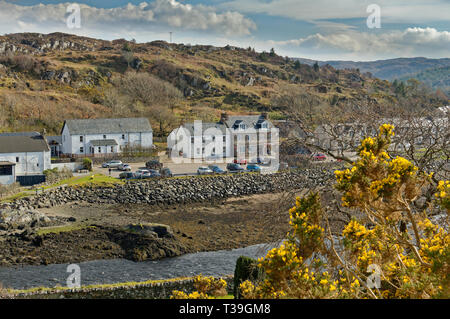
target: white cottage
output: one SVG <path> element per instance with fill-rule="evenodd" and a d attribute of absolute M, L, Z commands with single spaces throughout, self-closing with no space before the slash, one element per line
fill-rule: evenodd
<path fill-rule="evenodd" d="M 48 144 L 43 136 L 36 132 L 23 132 L 21 133 L 4 133 L 0 134 L 0 162 L 2 163 L 0 166 L 0 183 L 5 184 L 11 184 L 22 177 L 26 176 L 30 177 L 35 176 L 43 176 L 44 171 L 51 168 L 51 160 L 50 149 Z"/>
<path fill-rule="evenodd" d="M 62 153 L 73 156 L 100 156 L 122 152 L 124 147 L 132 147 L 151 148 L 153 145 L 153 132 L 148 118 L 119 118 L 117 119 L 96 119 L 66 120 L 61 131 L 62 137 Z"/>

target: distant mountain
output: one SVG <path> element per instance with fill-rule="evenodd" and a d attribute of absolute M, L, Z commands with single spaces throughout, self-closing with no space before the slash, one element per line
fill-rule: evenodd
<path fill-rule="evenodd" d="M 328 64 L 338 69 L 359 69 L 362 73 L 369 72 L 374 76 L 382 79 L 391 80 L 398 79 L 408 75 L 415 74 L 426 70 L 450 66 L 450 58 L 435 59 L 431 59 L 420 57 L 416 58 L 402 58 L 364 62 L 342 61 L 318 61 L 319 65 L 323 65 Z M 299 58 L 298 60 L 303 63 L 310 65 L 312 65 L 317 61 Z"/>
<path fill-rule="evenodd" d="M 391 81 L 395 79 L 408 80 L 406 79 L 415 78 L 431 87 L 433 90 L 440 89 L 447 94 L 450 93 L 449 89 L 450 69 L 450 58 L 435 59 L 431 59 L 420 57 L 415 58 L 402 58 L 365 62 L 343 61 L 318 61 L 320 66 L 328 64 L 337 69 L 359 69 L 361 73 L 369 72 L 375 77 Z M 316 62 L 314 60 L 298 58 L 301 63 L 312 65 Z"/>
<path fill-rule="evenodd" d="M 444 66 L 446 67 L 431 68 L 417 73 L 404 76 L 399 79 L 400 80 L 405 81 L 411 78 L 415 78 L 416 79 L 430 87 L 436 90 L 439 89 L 444 92 L 448 96 L 450 96 L 450 66 Z"/>

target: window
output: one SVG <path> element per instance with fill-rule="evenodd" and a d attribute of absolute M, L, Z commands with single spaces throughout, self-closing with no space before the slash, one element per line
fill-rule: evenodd
<path fill-rule="evenodd" d="M 37 163 L 37 167 L 39 167 L 39 163 Z"/>
<path fill-rule="evenodd" d="M 114 152 L 114 148 L 115 147 L 111 146 L 111 152 Z"/>
<path fill-rule="evenodd" d="M 98 153 L 101 153 L 101 147 L 98 147 Z"/>
<path fill-rule="evenodd" d="M 191 144 L 194 144 L 194 137 L 191 137 Z"/>
<path fill-rule="evenodd" d="M 124 141 L 125 137 L 125 134 L 122 134 L 122 138 Z"/>
<path fill-rule="evenodd" d="M 80 142 L 83 142 L 83 136 L 80 136 Z"/>
<path fill-rule="evenodd" d="M 0 176 L 9 176 L 13 175 L 12 170 L 12 166 L 0 166 Z"/>
<path fill-rule="evenodd" d="M 197 148 L 197 153 L 199 156 L 200 152 L 200 148 Z"/>
<path fill-rule="evenodd" d="M 226 136 L 223 136 L 223 142 L 226 142 Z"/>
<path fill-rule="evenodd" d="M 82 147 L 80 147 L 80 153 L 84 153 L 84 148 Z"/>
<path fill-rule="evenodd" d="M 214 142 L 216 140 L 216 136 L 212 136 L 212 141 Z"/>
<path fill-rule="evenodd" d="M 16 163 L 19 163 L 20 160 L 19 157 L 16 157 Z"/>
<path fill-rule="evenodd" d="M 106 135 L 103 135 L 103 138 L 106 139 L 107 138 Z"/>

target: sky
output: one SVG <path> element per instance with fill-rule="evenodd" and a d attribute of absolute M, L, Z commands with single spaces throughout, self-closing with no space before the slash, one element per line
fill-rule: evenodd
<path fill-rule="evenodd" d="M 365 61 L 405 57 L 450 58 L 450 0 L 316 0 L 312 1 L 300 0 L 132 0 L 125 1 L 113 0 L 81 0 L 77 2 L 25 0 L 0 0 L 0 34 L 27 32 L 49 33 L 54 32 L 64 32 L 108 40 L 122 38 L 144 42 L 159 40 L 169 41 L 171 31 L 173 42 L 189 44 L 208 44 L 218 46 L 230 45 L 255 48 L 259 52 L 274 49 L 278 55 L 305 58 L 316 60 L 342 60 Z M 80 9 L 78 14 L 73 5 L 77 4 Z"/>

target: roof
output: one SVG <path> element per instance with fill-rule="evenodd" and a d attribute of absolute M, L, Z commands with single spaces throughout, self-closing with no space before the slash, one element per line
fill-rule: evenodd
<path fill-rule="evenodd" d="M 15 166 L 16 164 L 11 162 L 5 161 L 0 161 L 0 166 Z"/>
<path fill-rule="evenodd" d="M 93 146 L 115 146 L 119 144 L 113 139 L 104 139 L 102 140 L 91 140 L 90 143 Z"/>
<path fill-rule="evenodd" d="M 65 120 L 63 128 L 67 125 L 70 135 L 102 134 L 124 133 L 128 133 L 132 132 L 136 133 L 147 132 L 153 132 L 149 120 L 146 118 L 117 118 L 115 119 L 87 119 Z"/>
<path fill-rule="evenodd" d="M 203 123 L 202 121 L 202 136 L 205 132 L 205 131 L 209 129 L 210 133 L 211 131 L 212 133 L 214 128 L 221 131 L 225 136 L 226 132 L 226 128 L 227 129 L 225 125 L 220 123 Z M 189 131 L 189 132 L 191 136 L 194 136 L 194 123 L 186 123 L 181 126 L 185 128 Z"/>
<path fill-rule="evenodd" d="M 267 119 L 264 116 L 260 115 L 249 115 L 245 116 L 228 116 L 228 119 L 226 120 L 224 124 L 226 124 L 229 128 L 233 128 L 238 125 L 240 124 L 244 124 L 249 128 L 259 129 L 261 124 L 264 122 L 268 122 L 268 128 L 272 128 L 273 124 Z"/>
<path fill-rule="evenodd" d="M 23 133 L 17 133 L 13 134 L 9 133 L 4 134 L 0 134 L 0 153 L 13 153 L 32 152 L 36 152 L 51 151 L 44 137 L 38 133 L 25 132 Z"/>

